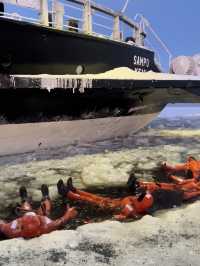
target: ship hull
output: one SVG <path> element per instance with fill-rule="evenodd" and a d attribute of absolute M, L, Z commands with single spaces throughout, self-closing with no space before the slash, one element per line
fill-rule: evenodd
<path fill-rule="evenodd" d="M 95 80 L 91 83 L 92 87 L 84 88 L 84 91 L 80 91 L 80 87 L 72 88 L 65 87 L 61 88 L 59 84 L 68 85 L 71 76 L 57 78 L 57 76 L 51 78 L 61 81 L 57 84 L 51 80 L 50 84 L 54 84 L 54 88 L 47 90 L 46 85 L 42 87 L 42 80 L 47 78 L 47 75 L 35 76 L 10 76 L 4 85 L 0 83 L 0 113 L 6 121 L 0 121 L 2 123 L 0 133 L 0 144 L 1 146 L 0 155 L 9 155 L 36 151 L 39 149 L 48 149 L 76 144 L 78 146 L 87 143 L 92 143 L 92 146 L 97 141 L 119 137 L 125 137 L 136 132 L 154 119 L 167 103 L 186 102 L 195 103 L 200 102 L 200 80 L 195 77 L 174 76 L 161 74 L 152 74 L 150 73 L 145 76 L 153 75 L 151 79 L 139 80 L 127 80 L 123 79 L 117 80 L 103 79 Z M 65 121 L 51 122 L 43 122 L 47 117 L 47 121 L 56 121 L 64 117 Z M 41 123 L 30 123 L 30 121 L 35 122 L 39 120 Z M 12 123 L 6 126 L 6 122 Z"/>
<path fill-rule="evenodd" d="M 88 144 L 95 145 L 95 142 L 118 137 L 124 137 L 134 133 L 146 125 L 156 117 L 159 113 L 148 114 L 125 117 L 113 117 L 97 119 L 70 121 L 40 123 L 13 124 L 7 125 L 1 125 L 0 138 L 0 156 L 19 154 L 30 152 L 36 152 L 42 149 L 53 149 L 59 147 L 74 145 L 78 147 L 84 144 Z"/>
<path fill-rule="evenodd" d="M 150 50 L 120 42 L 84 34 L 74 32 L 64 31 L 20 21 L 17 21 L 0 17 L 0 32 L 1 36 L 0 49 L 0 72 L 7 72 L 11 74 L 38 74 L 42 73 L 55 74 L 74 74 L 81 69 L 82 73 L 100 73 L 115 68 L 124 66 L 139 71 L 159 71 L 154 61 L 154 53 Z"/>

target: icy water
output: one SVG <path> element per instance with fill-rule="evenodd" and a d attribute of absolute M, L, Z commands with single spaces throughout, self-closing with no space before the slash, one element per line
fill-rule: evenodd
<path fill-rule="evenodd" d="M 64 212 L 64 204 L 57 194 L 56 187 L 57 181 L 61 178 L 65 180 L 71 176 L 75 184 L 78 188 L 85 189 L 103 196 L 115 197 L 121 197 L 128 194 L 124 188 L 131 170 L 135 171 L 137 177 L 146 180 L 157 180 L 164 181 L 162 176 L 158 172 L 160 162 L 165 161 L 172 163 L 184 162 L 188 155 L 192 155 L 199 159 L 200 141 L 200 117 L 192 115 L 183 118 L 174 116 L 169 119 L 165 116 L 157 119 L 144 129 L 132 136 L 103 141 L 88 145 L 73 145 L 49 150 L 39 149 L 32 153 L 23 154 L 15 156 L 8 156 L 0 157 L 0 183 L 1 189 L 0 193 L 1 199 L 0 207 L 1 211 L 1 218 L 14 219 L 12 209 L 19 200 L 17 191 L 20 185 L 26 185 L 34 201 L 34 206 L 38 206 L 40 197 L 41 197 L 39 189 L 42 183 L 47 183 L 50 189 L 50 193 L 54 202 L 54 210 L 52 214 L 52 218 L 57 218 Z M 99 209 L 86 204 L 70 202 L 70 206 L 76 206 L 79 213 L 78 218 L 66 225 L 65 229 L 73 229 L 80 225 L 90 222 L 98 222 L 108 219 L 112 219 L 112 214 L 103 212 Z"/>
<path fill-rule="evenodd" d="M 57 199 L 52 201 L 53 205 L 52 212 L 50 216 L 51 219 L 56 219 L 62 216 L 66 208 L 66 205 L 75 207 L 79 215 L 74 219 L 68 222 L 62 229 L 71 230 L 75 229 L 79 226 L 89 223 L 100 222 L 107 220 L 113 220 L 112 212 L 100 209 L 101 208 L 85 203 L 72 201 L 58 197 Z M 120 187 L 116 188 L 98 189 L 94 189 L 86 190 L 97 195 L 104 196 L 102 197 L 118 198 L 130 195 L 126 189 Z M 4 219 L 9 222 L 17 218 L 15 211 L 15 207 L 11 206 L 9 210 L 6 217 Z M 39 208 L 40 202 L 38 201 L 31 201 L 32 205 L 35 210 Z M 2 235 L 0 235 L 0 241 L 7 239 Z M 127 219 L 126 223 L 127 221 L 133 221 L 133 219 Z"/>
<path fill-rule="evenodd" d="M 65 210 L 67 205 L 75 207 L 78 213 L 77 217 L 71 221 L 67 223 L 64 227 L 64 229 L 75 229 L 79 226 L 89 223 L 100 222 L 107 220 L 115 220 L 113 217 L 113 212 L 107 210 L 103 210 L 99 207 L 85 202 L 77 201 L 72 201 L 68 199 L 64 199 L 60 197 L 56 198 L 58 199 L 52 201 L 53 205 L 52 212 L 50 216 L 51 219 L 56 219 L 62 216 Z M 113 188 L 93 189 L 87 189 L 87 192 L 93 193 L 100 196 L 105 197 L 113 198 L 113 199 L 126 197 L 132 195 L 126 188 L 118 187 Z M 11 221 L 16 218 L 15 208 L 10 208 L 8 215 L 5 220 L 7 221 Z M 165 208 L 171 208 L 174 206 L 164 206 L 156 201 L 156 194 L 155 197 L 154 211 Z M 35 210 L 39 208 L 40 202 L 34 202 L 33 200 L 32 205 Z M 133 221 L 136 219 L 130 218 L 123 222 L 127 222 Z M 4 239 L 2 236 L 2 240 Z"/>

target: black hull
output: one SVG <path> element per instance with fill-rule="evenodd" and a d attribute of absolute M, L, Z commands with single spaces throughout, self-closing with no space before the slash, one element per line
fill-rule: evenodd
<path fill-rule="evenodd" d="M 24 22 L 11 20 L 10 19 L 0 18 L 0 32 L 1 36 L 0 49 L 0 73 L 21 74 L 38 74 L 42 73 L 55 74 L 75 74 L 78 66 L 82 66 L 84 69 L 84 73 L 100 73 L 118 67 L 127 67 L 139 71 L 148 71 L 150 70 L 158 72 L 159 70 L 154 61 L 154 54 L 152 51 L 131 45 L 110 40 L 78 33 L 56 30 L 56 29 L 39 26 Z"/>

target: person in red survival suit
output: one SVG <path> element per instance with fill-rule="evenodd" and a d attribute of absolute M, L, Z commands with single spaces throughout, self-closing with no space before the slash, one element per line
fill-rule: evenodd
<path fill-rule="evenodd" d="M 190 156 L 189 158 L 188 156 L 186 163 L 178 164 L 173 166 L 166 163 L 164 163 L 162 164 L 162 168 L 166 174 L 175 174 L 175 173 L 184 171 L 189 179 L 189 180 L 192 179 L 195 181 L 199 182 L 200 176 L 200 161 L 195 159 L 194 157 Z"/>
<path fill-rule="evenodd" d="M 197 179 L 193 179 L 195 178 L 185 180 L 185 179 L 172 175 L 169 174 L 168 177 L 170 180 L 176 182 L 174 183 L 168 183 L 154 182 L 138 181 L 134 174 L 135 173 L 131 173 L 128 180 L 127 185 L 130 191 L 135 192 L 138 188 L 142 188 L 151 193 L 152 193 L 156 191 L 164 191 L 173 192 L 178 191 L 182 192 L 182 199 L 185 200 L 191 199 L 195 197 L 200 196 L 200 182 L 197 182 Z"/>
<path fill-rule="evenodd" d="M 152 207 L 154 200 L 152 196 L 148 191 L 140 190 L 137 196 L 130 196 L 118 199 L 112 199 L 108 197 L 104 197 L 98 196 L 94 194 L 79 190 L 75 188 L 72 183 L 72 178 L 68 178 L 67 185 L 64 184 L 63 180 L 59 180 L 57 184 L 58 192 L 61 196 L 66 197 L 71 200 L 76 200 L 86 202 L 99 207 L 104 210 L 109 210 L 114 213 L 114 217 L 118 220 L 123 220 L 127 218 L 137 218 L 141 215 L 147 214 L 149 209 Z"/>
<path fill-rule="evenodd" d="M 173 166 L 163 163 L 162 168 L 167 176 L 168 176 L 168 178 L 175 182 L 176 186 L 181 188 L 184 191 L 185 199 L 189 199 L 200 195 L 199 190 L 200 192 L 200 161 L 196 160 L 194 157 L 190 156 L 189 158 L 188 156 L 186 163 L 180 164 Z M 184 171 L 187 177 L 187 179 L 173 175 L 181 172 Z"/>
<path fill-rule="evenodd" d="M 3 221 L 0 221 L 0 232 L 8 238 L 16 238 L 20 237 L 27 238 L 31 238 L 40 236 L 40 235 L 49 233 L 65 225 L 69 220 L 74 218 L 77 214 L 76 208 L 67 208 L 63 216 L 56 220 L 51 220 L 48 216 L 50 215 L 52 207 L 51 201 L 50 201 L 48 188 L 46 185 L 42 185 L 41 190 L 43 196 L 42 198 L 41 205 L 39 209 L 35 211 L 33 210 L 31 205 L 28 200 L 27 191 L 25 187 L 21 187 L 19 191 L 22 202 L 20 207 L 17 207 L 17 211 L 20 217 L 16 219 L 11 222 L 7 223 Z"/>
<path fill-rule="evenodd" d="M 195 197 L 200 196 L 200 180 L 199 182 L 196 178 L 188 179 L 184 180 L 186 179 L 173 175 L 169 175 L 168 178 L 169 178 L 173 181 L 174 181 L 177 188 L 182 190 L 184 192 L 183 197 L 184 195 L 184 200 L 190 199 Z"/>

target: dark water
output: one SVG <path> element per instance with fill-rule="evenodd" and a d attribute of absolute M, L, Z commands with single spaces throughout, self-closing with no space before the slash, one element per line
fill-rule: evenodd
<path fill-rule="evenodd" d="M 60 197 L 53 201 L 53 208 L 51 213 L 50 218 L 54 220 L 62 216 L 63 215 L 67 204 L 71 207 L 75 207 L 79 215 L 74 219 L 68 222 L 62 229 L 69 230 L 73 230 L 80 226 L 88 223 L 101 222 L 107 220 L 113 220 L 113 213 L 107 210 L 103 210 L 96 206 L 92 206 L 89 204 L 78 201 L 71 201 Z M 87 192 L 90 192 L 100 196 L 112 198 L 119 198 L 124 197 L 130 195 L 130 194 L 126 189 L 122 188 L 118 188 L 108 188 L 91 190 L 87 190 Z M 15 211 L 15 209 L 12 205 L 9 210 L 7 218 L 5 220 L 9 222 L 17 218 Z M 39 208 L 41 202 L 31 202 L 34 209 Z M 6 236 L 0 235 L 0 240 L 6 240 Z M 127 219 L 127 221 L 133 221 L 133 219 Z"/>
<path fill-rule="evenodd" d="M 80 226 L 88 223 L 101 222 L 107 220 L 113 220 L 113 212 L 108 210 L 103 210 L 96 206 L 82 202 L 78 201 L 72 201 L 59 197 L 53 201 L 53 208 L 51 213 L 50 218 L 54 220 L 62 216 L 63 215 L 67 205 L 71 207 L 75 207 L 78 213 L 78 216 L 66 224 L 62 229 L 69 230 L 73 230 Z M 148 214 L 154 215 L 155 211 L 161 209 L 167 209 L 176 207 L 180 206 L 184 203 L 182 199 L 182 192 L 178 191 L 179 192 L 163 191 L 153 192 L 154 202 L 153 207 L 149 210 Z M 121 198 L 132 195 L 128 189 L 120 187 L 114 187 L 116 188 L 109 187 L 111 188 L 103 188 L 88 190 L 87 191 L 103 197 L 115 198 Z M 13 207 L 9 209 L 7 218 L 5 220 L 8 222 L 18 218 L 15 212 Z M 162 170 L 157 173 L 157 180 L 155 181 L 170 182 L 164 176 Z M 35 210 L 40 206 L 40 202 L 32 202 L 32 205 Z M 123 222 L 130 222 L 136 219 L 128 219 Z M 186 202 L 191 203 L 199 198 L 194 199 Z M 3 240 L 7 239 L 3 236 L 0 236 L 0 240 Z M 187 178 L 187 176 L 184 177 Z"/>
<path fill-rule="evenodd" d="M 107 140 L 95 143 L 95 145 L 86 145 L 82 146 L 74 144 L 73 146 L 64 147 L 48 150 L 39 150 L 33 153 L 17 155 L 18 156 L 8 156 L 0 157 L 0 165 L 21 163 L 22 162 L 46 160 L 54 158 L 55 159 L 60 159 L 68 156 L 72 156 L 78 154 L 91 154 L 100 152 L 106 149 L 114 151 L 119 150 L 122 148 L 129 148 L 141 147 L 140 139 L 143 140 L 147 130 L 159 128 L 168 128 L 170 129 L 179 127 L 180 128 L 200 128 L 199 120 L 196 118 L 191 121 L 190 119 L 184 121 L 181 119 L 175 121 L 171 121 L 163 119 L 156 119 L 149 127 L 142 130 L 136 135 L 125 138 L 119 138 L 111 140 Z M 53 202 L 54 209 L 53 209 L 51 218 L 55 219 L 61 216 L 65 209 L 66 203 L 69 203 L 71 207 L 76 207 L 78 214 L 77 218 L 67 224 L 63 229 L 75 229 L 79 226 L 91 222 L 100 222 L 108 219 L 112 219 L 112 212 L 104 211 L 97 207 L 85 203 L 77 202 L 63 201 L 60 197 L 57 200 Z M 128 192 L 123 188 L 110 188 L 108 189 L 101 189 L 89 191 L 102 196 L 117 198 L 123 197 L 128 195 Z M 148 135 L 148 142 L 142 145 L 145 146 L 155 146 L 161 145 L 158 138 L 153 135 Z M 173 137 L 169 138 L 162 137 L 163 142 L 170 143 L 179 144 L 185 140 L 176 138 Z M 167 180 L 163 174 L 156 169 L 152 176 L 156 176 L 156 181 L 167 182 Z M 10 221 L 16 218 L 13 209 L 9 209 L 9 214 L 6 220 Z M 171 207 L 174 205 L 168 206 L 160 206 L 157 204 L 152 213 L 157 209 L 167 207 Z M 39 202 L 34 202 L 33 205 L 35 209 L 39 206 Z"/>

